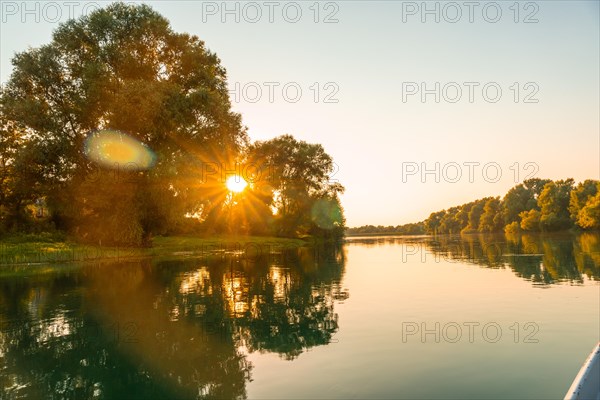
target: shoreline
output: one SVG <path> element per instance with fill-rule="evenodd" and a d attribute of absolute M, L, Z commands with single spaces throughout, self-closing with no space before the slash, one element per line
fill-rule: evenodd
<path fill-rule="evenodd" d="M 32 235 L 24 238 L 16 237 L 8 237 L 0 240 L 0 267 L 7 266 L 30 266 L 61 263 L 70 263 L 129 260 L 158 257 L 179 257 L 183 256 L 206 257 L 222 254 L 235 254 L 241 252 L 252 253 L 257 255 L 268 254 L 274 252 L 294 249 L 315 244 L 313 240 L 290 238 L 234 235 L 217 235 L 205 237 L 195 236 L 158 236 L 153 238 L 151 247 L 137 247 L 93 245 L 80 243 L 70 240 L 44 240 L 43 236 Z"/>

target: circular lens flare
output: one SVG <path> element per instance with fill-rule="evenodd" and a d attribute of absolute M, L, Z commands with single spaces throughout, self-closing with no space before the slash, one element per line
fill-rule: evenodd
<path fill-rule="evenodd" d="M 237 175 L 236 175 L 229 177 L 226 182 L 226 185 L 228 189 L 232 192 L 238 193 L 243 191 L 247 186 L 248 185 L 246 181 L 241 177 Z"/>
<path fill-rule="evenodd" d="M 85 145 L 85 152 L 89 159 L 105 167 L 112 168 L 119 168 L 126 167 L 135 170 L 145 170 L 151 168 L 155 162 L 155 154 L 146 146 L 139 141 L 121 132 L 113 130 L 102 130 L 91 133 L 87 138 Z"/>

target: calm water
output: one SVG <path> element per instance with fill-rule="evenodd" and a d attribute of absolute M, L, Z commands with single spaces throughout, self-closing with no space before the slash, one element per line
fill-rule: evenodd
<path fill-rule="evenodd" d="M 228 252 L 210 257 L 192 256 L 168 261 L 152 260 L 64 266 L 0 267 L 0 398 L 254 398 L 561 398 L 600 335 L 600 236 L 588 234 L 577 236 L 470 237 L 350 238 L 344 246 L 287 252 L 276 248 L 250 254 Z"/>

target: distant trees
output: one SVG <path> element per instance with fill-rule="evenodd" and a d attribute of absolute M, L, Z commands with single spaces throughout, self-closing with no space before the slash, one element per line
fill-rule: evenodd
<path fill-rule="evenodd" d="M 600 229 L 600 189 L 599 187 L 597 194 L 589 197 L 585 205 L 577 215 L 577 225 L 585 229 Z"/>
<path fill-rule="evenodd" d="M 574 179 L 553 181 L 535 178 L 526 181 L 510 189 L 502 199 L 488 197 L 440 211 L 432 213 L 422 224 L 427 233 L 433 234 L 468 233 L 482 232 L 555 231 L 571 229 L 580 229 L 587 230 L 600 229 L 600 181 L 587 180 L 575 186 Z"/>
<path fill-rule="evenodd" d="M 537 201 L 537 200 L 545 184 L 551 181 L 545 179 L 534 178 L 523 181 L 525 182 L 517 185 L 509 190 L 502 201 L 502 209 L 504 224 L 508 225 L 514 222 L 518 223 L 522 212 L 534 209 L 540 210 Z"/>
<path fill-rule="evenodd" d="M 483 213 L 480 217 L 479 224 L 479 231 L 484 232 L 497 232 L 502 231 L 503 227 L 504 227 L 502 214 L 501 211 L 501 202 L 498 196 L 495 198 L 491 198 L 487 200 L 484 206 Z"/>
<path fill-rule="evenodd" d="M 367 225 L 359 227 L 349 228 L 346 231 L 347 234 L 355 235 L 372 234 L 406 235 L 421 235 L 426 233 L 426 231 L 423 222 L 417 223 L 411 223 L 403 225 L 393 226 L 386 226 L 378 225 L 380 226 Z"/>
<path fill-rule="evenodd" d="M 474 203 L 470 208 L 468 215 L 468 222 L 467 226 L 462 230 L 465 232 L 477 232 L 481 223 L 481 218 L 484 212 L 484 208 L 489 198 L 485 198 L 475 201 Z"/>
<path fill-rule="evenodd" d="M 442 223 L 442 219 L 446 213 L 446 212 L 447 211 L 443 210 L 442 211 L 434 212 L 430 214 L 429 218 L 424 221 L 424 225 L 427 232 L 434 233 L 438 233 Z"/>
<path fill-rule="evenodd" d="M 600 182 L 592 180 L 587 180 L 580 183 L 570 192 L 569 209 L 570 215 L 575 224 L 585 229 L 600 229 Z"/>
<path fill-rule="evenodd" d="M 555 231 L 567 229 L 572 227 L 572 223 L 569 212 L 569 207 L 570 193 L 573 188 L 574 182 L 573 178 L 554 182 L 548 182 L 544 187 L 538 199 L 538 204 L 541 213 L 540 218 L 540 229 L 544 231 Z"/>
<path fill-rule="evenodd" d="M 440 222 L 440 230 L 451 233 L 459 233 L 461 228 L 460 222 L 458 218 L 458 214 L 461 209 L 458 207 L 452 207 L 447 210 L 445 214 L 442 215 Z"/>
<path fill-rule="evenodd" d="M 440 234 L 505 232 L 510 233 L 521 232 L 558 231 L 571 229 L 600 230 L 600 181 L 587 180 L 576 185 L 573 179 L 568 179 L 555 181 L 544 179 L 532 178 L 511 188 L 504 197 L 487 197 L 458 206 L 431 213 L 429 217 L 422 222 L 395 227 L 377 227 L 370 225 L 347 229 L 348 234 L 384 233 L 409 234 Z"/>
<path fill-rule="evenodd" d="M 540 226 L 541 214 L 540 210 L 534 209 L 529 210 L 521 212 L 519 215 L 521 219 L 520 225 L 518 225 L 522 230 L 527 231 L 539 231 Z M 518 228 L 514 228 L 514 231 L 518 231 Z M 513 230 L 513 228 L 510 229 Z"/>

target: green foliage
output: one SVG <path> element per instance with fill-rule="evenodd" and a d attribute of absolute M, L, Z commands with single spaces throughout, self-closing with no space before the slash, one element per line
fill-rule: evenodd
<path fill-rule="evenodd" d="M 541 210 L 540 221 L 540 226 L 543 231 L 553 231 L 564 230 L 572 227 L 572 222 L 569 213 L 569 207 L 570 193 L 573 188 L 574 182 L 573 178 L 554 182 L 550 182 L 545 185 L 538 199 L 538 204 Z"/>
<path fill-rule="evenodd" d="M 148 243 L 147 230 L 142 226 L 143 221 L 144 203 L 141 194 L 144 192 L 139 181 L 133 176 L 122 176 L 115 180 L 113 172 L 98 171 L 93 178 L 82 182 L 76 187 L 76 193 L 72 196 L 76 201 L 71 205 L 72 211 L 68 212 L 69 215 L 77 215 L 77 236 L 84 241 L 109 245 L 132 245 L 139 246 Z"/>
<path fill-rule="evenodd" d="M 600 189 L 597 194 L 593 196 L 589 197 L 585 205 L 578 214 L 577 223 L 581 228 L 586 229 L 600 229 Z"/>
<path fill-rule="evenodd" d="M 310 233 L 314 236 L 321 238 L 332 240 L 343 237 L 345 228 L 345 219 L 342 206 L 337 196 L 331 199 L 325 198 L 317 199 L 314 203 L 311 209 L 311 221 L 312 221 Z"/>
<path fill-rule="evenodd" d="M 574 224 L 583 229 L 600 229 L 600 181 L 587 180 L 574 187 L 574 179 L 569 179 L 556 181 L 534 178 L 525 181 L 509 190 L 502 200 L 498 197 L 494 198 L 488 197 L 433 213 L 422 224 L 427 233 L 434 234 L 444 233 L 449 234 L 456 233 L 497 232 L 516 233 L 522 231 L 555 231 L 572 229 Z"/>
<path fill-rule="evenodd" d="M 446 232 L 451 234 L 455 233 L 459 233 L 462 229 L 461 222 L 458 217 L 458 214 L 460 210 L 460 207 L 450 207 L 446 212 L 441 218 L 440 223 L 439 230 L 442 232 Z"/>
<path fill-rule="evenodd" d="M 176 210 L 182 220 L 184 212 L 203 203 L 208 196 L 204 189 L 189 185 L 189 179 L 200 179 L 200 168 L 191 169 L 202 161 L 223 161 L 237 156 L 247 140 L 240 116 L 230 110 L 225 71 L 216 55 L 210 52 L 198 37 L 173 32 L 167 20 L 147 6 L 116 3 L 60 25 L 54 33 L 52 43 L 19 53 L 13 59 L 13 72 L 2 93 L 2 117 L 26 131 L 26 140 L 14 163 L 26 166 L 14 179 L 29 190 L 19 192 L 18 187 L 12 191 L 18 199 L 14 201 L 16 208 L 22 208 L 33 198 L 44 196 L 52 206 L 53 217 L 60 227 L 73 232 L 88 230 L 90 215 L 95 215 L 108 230 L 99 236 L 112 236 L 113 241 L 140 244 L 144 237 L 174 228 L 171 210 Z M 144 183 L 152 189 L 149 196 L 134 187 L 136 196 L 144 200 L 124 206 L 129 200 L 107 191 L 119 189 L 108 185 L 93 191 L 81 186 L 87 180 L 94 164 L 85 154 L 84 145 L 89 135 L 103 129 L 120 130 L 152 150 L 158 158 L 153 170 L 143 172 Z M 105 218 L 111 205 L 115 206 L 109 219 Z M 78 206 L 85 202 L 85 211 Z"/>
<path fill-rule="evenodd" d="M 264 198 L 271 200 L 271 206 L 275 208 L 274 225 L 275 233 L 282 236 L 292 236 L 308 234 L 315 234 L 319 236 L 328 236 L 327 232 L 334 230 L 341 236 L 345 228 L 345 222 L 338 196 L 345 190 L 340 183 L 329 181 L 334 169 L 333 161 L 320 144 L 311 144 L 294 139 L 291 135 L 284 135 L 267 141 L 259 141 L 249 146 L 247 160 L 249 165 L 258 165 L 266 173 L 254 182 L 255 190 L 261 193 Z"/>
<path fill-rule="evenodd" d="M 600 228 L 600 220 L 597 215 L 598 193 L 600 193 L 600 182 L 593 180 L 587 180 L 580 183 L 571 191 L 569 205 L 570 216 L 577 226 L 584 229 L 596 229 Z"/>
<path fill-rule="evenodd" d="M 532 209 L 539 209 L 537 202 L 537 200 L 545 184 L 551 180 L 535 178 L 531 178 L 516 186 L 510 189 L 505 196 L 502 202 L 502 210 L 504 222 L 507 225 L 513 222 L 519 222 L 519 215 L 524 211 L 528 211 Z"/>
<path fill-rule="evenodd" d="M 539 231 L 540 227 L 540 221 L 541 215 L 540 211 L 536 210 L 537 209 L 533 209 L 528 211 L 524 211 L 519 214 L 521 221 L 520 226 L 522 230 L 527 231 Z"/>
<path fill-rule="evenodd" d="M 239 115 L 231 110 L 225 71 L 219 60 L 198 37 L 173 31 L 167 20 L 148 6 L 115 3 L 80 18 L 61 24 L 54 32 L 50 43 L 18 53 L 13 59 L 13 72 L 0 95 L 0 230 L 20 230 L 31 222 L 26 209 L 42 198 L 49 208 L 53 225 L 85 241 L 135 245 L 146 245 L 152 236 L 195 231 L 268 234 L 291 236 L 309 234 L 342 236 L 345 222 L 338 196 L 344 190 L 340 184 L 329 182 L 334 163 L 321 146 L 298 141 L 289 135 L 250 145 Z M 117 162 L 109 168 L 90 158 L 89 146 L 107 130 L 119 133 L 153 153 L 152 167 L 142 168 Z M 238 196 L 229 195 L 219 173 L 206 179 L 204 166 L 210 164 L 227 167 L 245 158 L 274 165 L 272 181 L 256 183 Z M 322 210 L 313 211 L 315 204 L 327 204 Z M 274 216 L 271 206 L 278 207 Z"/>
<path fill-rule="evenodd" d="M 36 185 L 35 174 L 39 172 L 34 163 L 36 155 L 31 151 L 31 147 L 24 142 L 22 127 L 18 126 L 14 121 L 10 121 L 6 116 L 3 108 L 0 108 L 0 232 L 9 231 L 24 230 L 31 219 L 26 207 L 32 204 L 38 194 L 38 186 Z"/>
<path fill-rule="evenodd" d="M 468 222 L 467 226 L 463 228 L 462 232 L 467 233 L 473 232 L 477 232 L 480 224 L 481 218 L 484 212 L 484 208 L 486 204 L 490 198 L 486 198 L 475 201 L 473 205 L 468 213 Z"/>
<path fill-rule="evenodd" d="M 475 202 L 471 202 L 465 204 L 461 206 L 459 206 L 459 210 L 456 216 L 456 218 L 459 223 L 460 229 L 461 231 L 466 228 L 469 222 L 469 214 Z"/>
<path fill-rule="evenodd" d="M 520 225 L 517 221 L 514 221 L 504 227 L 504 232 L 508 234 L 513 234 L 521 232 Z"/>
<path fill-rule="evenodd" d="M 431 233 L 435 233 L 433 234 L 439 233 L 439 227 L 440 229 L 442 223 L 442 219 L 446 213 L 446 212 L 447 211 L 443 210 L 441 211 L 435 212 L 430 215 L 428 219 L 424 222 L 426 230 Z"/>
<path fill-rule="evenodd" d="M 499 197 L 495 198 L 492 198 L 486 201 L 485 206 L 484 204 L 483 212 L 480 218 L 479 227 L 479 232 L 500 232 L 503 228 L 503 221 L 501 211 L 501 203 Z"/>

